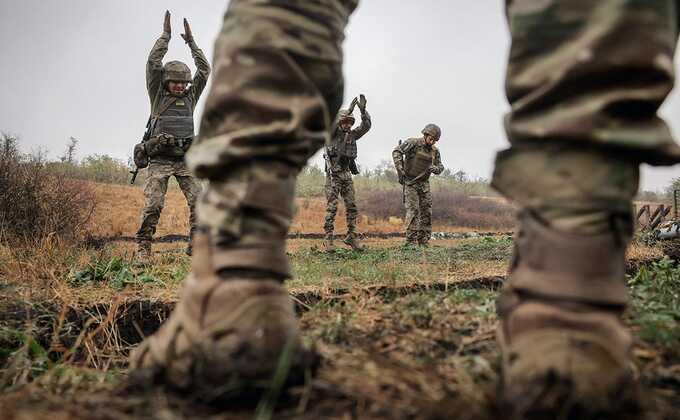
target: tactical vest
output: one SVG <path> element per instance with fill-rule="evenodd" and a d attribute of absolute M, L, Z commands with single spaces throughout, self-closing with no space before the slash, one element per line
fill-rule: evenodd
<path fill-rule="evenodd" d="M 326 155 L 330 162 L 331 166 L 339 165 L 342 171 L 348 170 L 355 175 L 359 174 L 358 168 L 356 164 L 357 151 L 356 140 L 352 134 L 351 130 L 347 132 L 337 129 L 332 140 L 330 145 L 326 150 Z"/>
<path fill-rule="evenodd" d="M 357 158 L 358 151 L 357 149 L 356 140 L 352 134 L 351 130 L 347 132 L 345 132 L 339 129 L 336 138 L 334 142 L 334 146 L 339 156 L 347 158 L 352 160 Z"/>
<path fill-rule="evenodd" d="M 427 150 L 425 147 L 417 147 L 414 153 L 411 153 L 406 156 L 405 165 L 405 172 L 408 177 L 413 179 L 420 176 L 419 181 L 424 181 L 430 178 L 430 169 L 432 165 L 434 157 L 434 149 Z"/>
<path fill-rule="evenodd" d="M 162 147 L 157 153 L 158 155 L 172 157 L 180 157 L 184 155 L 187 149 L 186 144 L 193 140 L 194 134 L 193 104 L 191 98 L 187 95 L 180 97 L 169 95 L 163 97 L 159 109 L 164 110 L 161 115 L 157 116 L 152 137 L 157 137 L 164 134 L 175 139 L 175 144 L 169 144 Z"/>

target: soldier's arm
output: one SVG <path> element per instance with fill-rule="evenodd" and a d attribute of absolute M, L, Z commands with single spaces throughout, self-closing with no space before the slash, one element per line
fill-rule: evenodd
<path fill-rule="evenodd" d="M 441 161 L 441 158 L 440 153 L 438 149 L 435 149 L 435 153 L 433 161 L 433 164 L 431 168 L 431 172 L 436 175 L 440 174 L 444 171 L 444 167 Z"/>
<path fill-rule="evenodd" d="M 149 55 L 146 68 L 146 75 L 147 89 L 151 100 L 153 101 L 158 92 L 162 88 L 163 59 L 167 52 L 171 34 L 164 31 L 160 38 L 156 41 Z"/>
<path fill-rule="evenodd" d="M 352 131 L 355 140 L 357 140 L 364 136 L 370 129 L 372 124 L 370 114 L 364 109 L 361 113 L 361 122 L 360 126 L 353 130 Z"/>
<path fill-rule="evenodd" d="M 400 175 L 404 173 L 404 161 L 403 163 L 405 152 L 405 147 L 407 144 L 407 142 L 403 142 L 399 145 L 393 150 L 392 155 L 393 161 L 398 174 Z"/>
<path fill-rule="evenodd" d="M 196 44 L 195 40 L 191 39 L 188 43 L 189 47 L 190 47 L 192 56 L 197 69 L 196 73 L 193 79 L 191 88 L 195 103 L 199 99 L 207 83 L 211 70 L 209 62 L 201 49 Z"/>

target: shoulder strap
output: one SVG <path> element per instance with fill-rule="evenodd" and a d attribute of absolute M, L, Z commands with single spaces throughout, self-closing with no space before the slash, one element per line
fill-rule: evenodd
<path fill-rule="evenodd" d="M 152 117 L 154 118 L 158 118 L 162 114 L 173 104 L 176 99 L 170 100 L 166 99 L 165 103 L 160 108 L 158 112 L 156 113 L 152 113 Z M 162 97 L 162 100 L 166 98 Z"/>

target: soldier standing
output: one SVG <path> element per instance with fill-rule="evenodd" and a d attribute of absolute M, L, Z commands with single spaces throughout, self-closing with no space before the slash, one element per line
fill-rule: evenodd
<path fill-rule="evenodd" d="M 337 212 L 337 207 L 339 196 L 343 198 L 346 210 L 347 232 L 344 242 L 355 250 L 361 250 L 356 231 L 357 210 L 354 186 L 352 176 L 359 173 L 356 165 L 357 151 L 357 141 L 371 129 L 371 118 L 366 109 L 366 98 L 362 93 L 358 99 L 354 99 L 349 109 L 339 111 L 336 125 L 332 132 L 330 143 L 327 146 L 324 154 L 326 169 L 326 189 L 327 207 L 324 228 L 325 234 L 324 249 L 329 252 L 334 250 L 333 240 L 334 222 Z M 361 124 L 355 129 L 351 129 L 355 122 L 353 111 L 357 104 L 361 114 Z"/>
<path fill-rule="evenodd" d="M 406 208 L 406 241 L 405 246 L 413 246 L 417 245 L 428 246 L 432 231 L 432 197 L 430 189 L 429 179 L 431 174 L 439 175 L 445 170 L 441 162 L 440 153 L 435 144 L 441 138 L 441 128 L 434 124 L 428 124 L 422 131 L 423 137 L 408 139 L 395 148 L 392 155 L 400 183 L 404 186 L 404 200 Z"/>
<path fill-rule="evenodd" d="M 165 200 L 169 178 L 174 175 L 185 197 L 190 210 L 189 222 L 190 226 L 190 240 L 186 250 L 189 256 L 192 252 L 192 241 L 196 227 L 195 203 L 201 190 L 200 184 L 185 165 L 184 157 L 194 138 L 194 128 L 193 113 L 197 102 L 207 82 L 211 70 L 206 58 L 195 42 L 188 21 L 184 20 L 185 33 L 181 36 L 189 46 L 197 68 L 196 74 L 192 80 L 191 71 L 187 65 L 179 61 L 171 61 L 163 65 L 162 60 L 167 52 L 171 34 L 170 12 L 166 12 L 162 36 L 156 42 L 149 56 L 146 75 L 148 93 L 151 100 L 150 139 L 142 145 L 149 160 L 146 180 L 144 186 L 145 204 L 141 216 L 141 225 L 136 236 L 138 244 L 138 255 L 141 260 L 147 260 L 151 255 L 151 245 Z"/>

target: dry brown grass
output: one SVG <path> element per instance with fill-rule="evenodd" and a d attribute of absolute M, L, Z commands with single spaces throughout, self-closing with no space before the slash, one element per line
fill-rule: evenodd
<path fill-rule="evenodd" d="M 133 236 L 139 227 L 139 217 L 144 204 L 143 188 L 136 186 L 95 184 L 94 189 L 99 204 L 87 229 L 94 237 Z M 156 236 L 171 234 L 185 234 L 188 230 L 188 208 L 184 197 L 178 188 L 170 188 L 166 196 L 166 203 L 162 213 Z M 323 198 L 296 198 L 296 212 L 291 228 L 291 233 L 323 233 L 326 204 Z M 404 229 L 402 224 L 403 210 L 397 209 L 390 215 L 397 219 L 390 222 L 390 217 L 369 217 L 359 208 L 358 231 L 367 233 L 388 232 L 400 232 Z M 444 221 L 434 222 L 434 231 L 456 232 L 469 230 L 488 231 L 497 230 L 487 226 L 458 225 Z M 341 205 L 335 220 L 335 231 L 342 234 L 346 231 L 345 205 Z M 478 199 L 483 203 L 486 201 L 497 202 L 497 199 L 493 200 Z M 508 223 L 502 222 L 502 226 Z"/>

